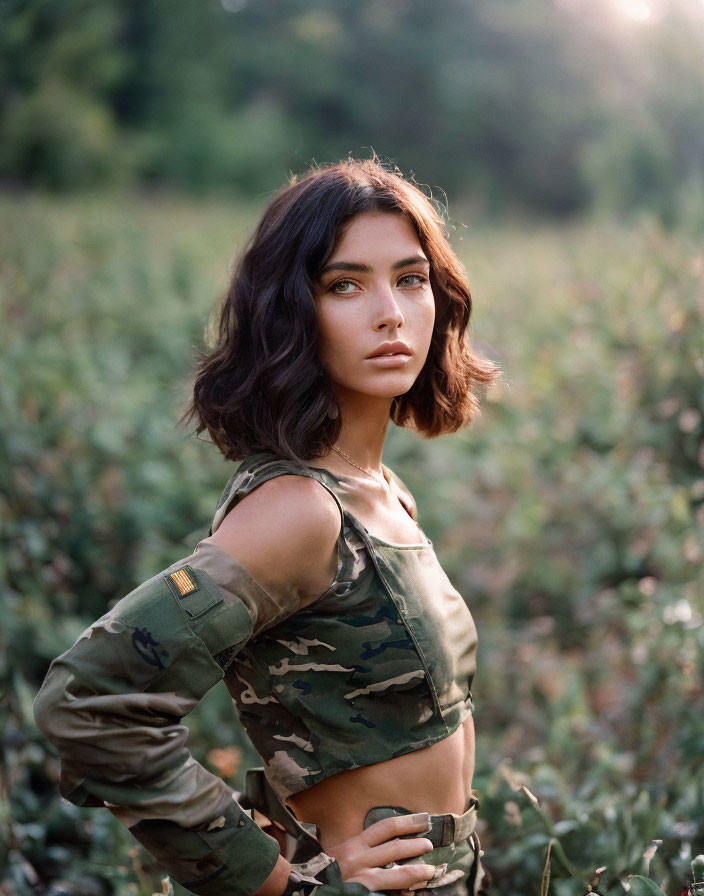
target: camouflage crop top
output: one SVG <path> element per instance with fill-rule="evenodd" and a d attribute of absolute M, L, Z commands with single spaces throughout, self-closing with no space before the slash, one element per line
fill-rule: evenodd
<path fill-rule="evenodd" d="M 321 468 L 305 467 L 267 455 L 253 455 L 242 464 L 224 491 L 213 525 L 213 530 L 240 499 L 267 480 L 287 473 L 316 478 L 335 498 L 342 516 L 336 578 L 327 591 L 309 606 L 277 622 L 241 648 L 224 676 L 248 735 L 264 762 L 268 780 L 283 799 L 336 773 L 388 759 L 427 746 L 451 734 L 471 711 L 471 684 L 475 666 L 476 632 L 470 612 L 445 575 L 427 538 L 421 544 L 395 545 L 373 537 L 345 507 L 346 481 Z"/>
<path fill-rule="evenodd" d="M 61 759 L 61 793 L 78 806 L 107 806 L 158 860 L 168 875 L 199 896 L 251 896 L 269 875 L 280 853 L 276 841 L 261 830 L 226 782 L 194 760 L 186 745 L 188 729 L 180 722 L 215 684 L 224 678 L 251 739 L 264 762 L 268 780 L 282 799 L 344 770 L 368 765 L 425 747 L 452 734 L 471 711 L 470 688 L 475 666 L 476 631 L 469 611 L 442 571 L 429 541 L 411 545 L 393 545 L 372 536 L 346 508 L 347 481 L 321 469 L 283 461 L 268 453 L 247 457 L 228 484 L 212 523 L 215 529 L 240 499 L 270 478 L 291 473 L 314 478 L 334 496 L 341 514 L 337 576 L 328 591 L 303 609 L 293 586 L 272 594 L 257 583 L 239 563 L 210 540 L 201 541 L 192 554 L 154 576 L 119 601 L 52 664 L 35 702 L 36 723 L 57 748 Z"/>

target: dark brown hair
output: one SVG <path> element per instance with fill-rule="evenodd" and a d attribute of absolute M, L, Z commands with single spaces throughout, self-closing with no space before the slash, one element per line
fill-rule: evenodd
<path fill-rule="evenodd" d="M 341 420 L 329 416 L 334 387 L 318 358 L 319 337 L 314 292 L 320 271 L 331 256 L 346 224 L 355 216 L 370 211 L 400 212 L 411 221 L 430 263 L 430 280 L 436 304 L 435 325 L 427 361 L 410 391 L 393 399 L 390 415 L 396 425 L 412 427 L 427 438 L 454 431 L 471 421 L 478 409 L 478 390 L 490 384 L 499 374 L 497 366 L 472 352 L 466 332 L 471 312 L 471 298 L 465 271 L 447 240 L 442 218 L 428 198 L 395 170 L 389 170 L 377 160 L 349 161 L 313 170 L 300 180 L 294 178 L 270 203 L 236 269 L 223 304 L 215 349 L 200 361 L 195 380 L 193 400 L 185 416 L 198 421 L 197 432 L 207 431 L 226 458 L 237 459 L 259 450 L 305 461 L 327 452 L 339 435 Z"/>

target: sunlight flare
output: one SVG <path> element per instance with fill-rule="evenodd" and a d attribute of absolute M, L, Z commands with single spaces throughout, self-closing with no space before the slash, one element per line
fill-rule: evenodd
<path fill-rule="evenodd" d="M 653 18 L 653 9 L 651 4 L 645 0 L 615 0 L 615 5 L 618 12 L 635 22 L 644 24 L 650 22 Z"/>

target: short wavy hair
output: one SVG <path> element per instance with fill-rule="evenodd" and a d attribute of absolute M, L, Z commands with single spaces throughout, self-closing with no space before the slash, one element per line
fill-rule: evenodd
<path fill-rule="evenodd" d="M 376 159 L 352 160 L 314 169 L 301 179 L 295 178 L 271 200 L 236 268 L 222 306 L 216 344 L 212 352 L 199 358 L 192 401 L 184 418 L 197 421 L 197 433 L 207 432 L 226 458 L 235 460 L 261 450 L 298 460 L 308 460 L 327 453 L 340 434 L 341 419 L 328 414 L 334 397 L 333 384 L 319 360 L 319 334 L 314 293 L 321 272 L 351 219 L 364 212 L 394 212 L 404 214 L 413 226 L 430 264 L 430 280 L 436 304 L 435 322 L 428 358 L 411 389 L 393 400 L 389 416 L 396 425 L 410 427 L 427 438 L 454 431 L 469 423 L 478 411 L 479 393 L 499 375 L 498 366 L 472 351 L 467 332 L 472 303 L 466 272 L 448 242 L 442 215 L 420 189 Z"/>

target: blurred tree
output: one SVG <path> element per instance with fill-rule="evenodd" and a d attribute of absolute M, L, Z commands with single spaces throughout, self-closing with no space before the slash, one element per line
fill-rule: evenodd
<path fill-rule="evenodd" d="M 120 19 L 116 3 L 106 0 L 98 4 L 83 0 L 8 0 L 0 6 L 0 174 L 25 182 L 53 188 L 84 186 L 104 181 L 121 170 L 120 143 L 110 102 L 109 90 L 122 75 L 128 56 L 115 40 Z"/>
<path fill-rule="evenodd" d="M 635 207 L 655 208 L 666 223 L 674 224 L 694 198 L 700 204 L 695 223 L 704 227 L 704 6 L 699 11 L 685 0 L 672 0 L 662 21 L 645 27 L 630 36 L 616 30 L 606 35 L 602 27 L 595 30 L 590 14 L 584 12 L 582 18 L 586 33 L 584 43 L 593 49 L 592 58 L 598 53 L 599 71 L 594 90 L 600 98 L 600 125 L 584 148 L 581 165 L 597 205 L 613 211 L 624 212 Z"/>
<path fill-rule="evenodd" d="M 252 197 L 278 187 L 288 171 L 374 149 L 427 182 L 482 203 L 488 210 L 524 206 L 563 215 L 595 202 L 620 212 L 643 204 L 656 208 L 665 220 L 676 221 L 682 205 L 704 191 L 704 20 L 677 0 L 662 21 L 643 26 L 617 18 L 612 0 L 589 3 L 584 0 L 446 0 L 440 5 L 417 0 L 257 0 L 127 0 L 119 5 L 115 0 L 7 0 L 0 8 L 0 177 L 26 184 L 69 189 L 122 178 L 204 192 L 226 187 Z"/>

